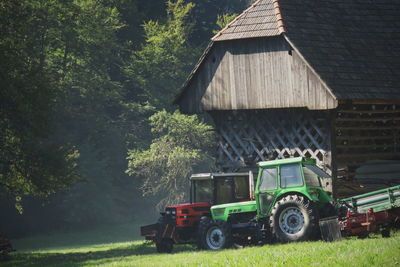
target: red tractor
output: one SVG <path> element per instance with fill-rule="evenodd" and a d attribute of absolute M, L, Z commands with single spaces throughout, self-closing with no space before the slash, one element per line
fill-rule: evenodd
<path fill-rule="evenodd" d="M 5 237 L 0 235 L 0 257 L 1 257 L 8 254 L 9 252 L 16 251 L 13 248 L 9 239 Z"/>
<path fill-rule="evenodd" d="M 247 173 L 213 173 L 193 174 L 190 178 L 191 183 L 190 196 L 190 203 L 181 204 L 172 206 L 167 206 L 161 215 L 157 223 L 141 227 L 141 235 L 145 236 L 146 240 L 151 240 L 155 243 L 158 252 L 171 253 L 174 244 L 179 244 L 198 243 L 198 225 L 201 218 L 206 216 L 210 217 L 210 206 L 241 201 L 246 201 L 254 199 L 254 181 L 252 172 Z"/>

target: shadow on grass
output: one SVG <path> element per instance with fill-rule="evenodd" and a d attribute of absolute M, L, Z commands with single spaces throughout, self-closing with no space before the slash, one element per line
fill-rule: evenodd
<path fill-rule="evenodd" d="M 26 253 L 13 253 L 2 259 L 0 259 L 0 266 L 55 266 L 53 265 L 61 266 L 80 266 L 85 262 L 90 261 L 103 260 L 107 259 L 134 256 L 157 254 L 157 252 L 153 244 L 146 243 L 137 245 L 132 245 L 121 248 L 109 249 L 110 250 L 99 251 L 60 253 L 49 252 L 49 253 L 44 252 L 36 253 L 38 252 Z M 191 246 L 180 245 L 174 247 L 174 253 L 194 250 Z"/>

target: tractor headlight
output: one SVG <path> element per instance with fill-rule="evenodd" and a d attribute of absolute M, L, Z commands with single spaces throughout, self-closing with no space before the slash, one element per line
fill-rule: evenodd
<path fill-rule="evenodd" d="M 170 215 L 171 213 L 170 209 L 169 211 L 168 209 L 166 212 L 167 215 Z"/>
<path fill-rule="evenodd" d="M 225 211 L 225 208 L 217 208 L 212 211 L 214 216 L 223 216 Z"/>
<path fill-rule="evenodd" d="M 171 213 L 173 214 L 171 215 L 173 215 L 177 214 L 176 213 L 175 209 L 174 211 L 173 209 Z"/>

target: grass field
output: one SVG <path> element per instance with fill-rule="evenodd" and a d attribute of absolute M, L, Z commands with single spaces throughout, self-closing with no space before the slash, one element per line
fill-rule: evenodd
<path fill-rule="evenodd" d="M 366 239 L 345 239 L 339 242 L 327 243 L 321 241 L 251 247 L 240 249 L 229 249 L 215 252 L 209 251 L 198 251 L 190 246 L 175 246 L 173 254 L 156 254 L 154 245 L 141 241 L 127 241 L 123 239 L 129 239 L 129 234 L 137 234 L 135 230 L 128 226 L 121 226 L 117 230 L 107 229 L 98 229 L 87 232 L 34 237 L 20 240 L 12 240 L 18 251 L 9 255 L 8 259 L 0 261 L 0 266 L 148 266 L 281 266 L 400 266 L 400 232 L 394 233 L 391 238 L 383 238 L 376 236 Z M 113 243 L 109 240 L 117 240 L 126 242 Z M 115 236 L 111 236 L 114 230 Z"/>

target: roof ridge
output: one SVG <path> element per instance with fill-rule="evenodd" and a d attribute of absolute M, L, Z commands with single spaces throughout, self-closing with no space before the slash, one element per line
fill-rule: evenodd
<path fill-rule="evenodd" d="M 213 41 L 218 41 L 238 39 L 257 37 L 278 36 L 286 32 L 286 29 L 280 6 L 280 0 L 258 0 L 236 17 L 215 35 L 210 39 Z M 245 25 L 263 24 L 267 25 L 267 29 L 258 29 L 253 31 Z M 245 30 L 241 30 L 245 34 L 238 35 L 237 29 L 243 29 L 243 26 Z M 265 17 L 274 17 L 271 21 L 265 22 Z M 251 32 L 255 32 L 255 34 L 248 34 Z M 242 24 L 247 21 L 250 23 Z"/>
<path fill-rule="evenodd" d="M 282 15 L 281 9 L 280 7 L 279 0 L 273 0 L 273 4 L 276 18 L 277 19 L 278 29 L 280 34 L 285 33 L 286 33 L 286 30 L 284 22 Z"/>
<path fill-rule="evenodd" d="M 260 2 L 263 0 L 258 0 L 255 2 L 249 7 L 245 10 L 239 15 L 229 23 L 222 29 L 210 39 L 213 41 L 216 41 L 214 40 L 218 37 L 234 23 L 239 19 L 246 14 L 252 9 Z"/>

